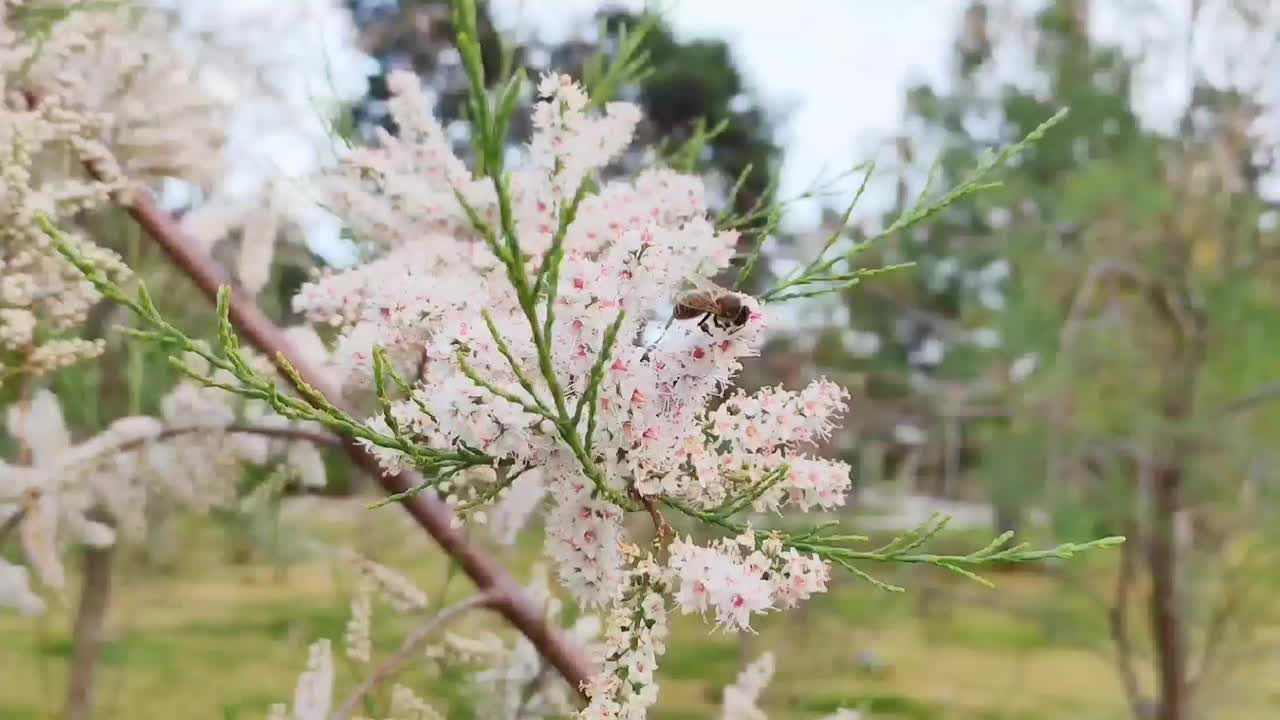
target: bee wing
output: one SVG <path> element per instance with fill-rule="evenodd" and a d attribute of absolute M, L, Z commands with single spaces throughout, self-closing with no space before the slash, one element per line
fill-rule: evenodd
<path fill-rule="evenodd" d="M 708 294 L 715 295 L 725 290 L 706 276 L 692 272 L 683 274 L 684 280 L 696 291 L 712 291 Z"/>
<path fill-rule="evenodd" d="M 702 313 L 716 313 L 720 310 L 716 302 L 717 294 L 713 288 L 697 289 L 681 294 L 678 299 L 678 305 Z"/>

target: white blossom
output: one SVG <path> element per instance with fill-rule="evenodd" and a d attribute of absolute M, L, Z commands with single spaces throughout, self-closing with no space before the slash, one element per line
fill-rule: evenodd
<path fill-rule="evenodd" d="M 413 581 L 391 568 L 365 557 L 354 551 L 348 549 L 343 551 L 343 557 L 359 574 L 362 580 L 369 583 L 369 587 L 398 612 L 405 613 L 423 610 L 428 606 L 428 597 Z"/>
<path fill-rule="evenodd" d="M 371 629 L 373 582 L 366 575 L 357 580 L 350 603 L 351 614 L 347 624 L 344 641 L 346 655 L 356 663 L 366 664 L 370 663 L 372 652 Z"/>
<path fill-rule="evenodd" d="M 767 720 L 767 716 L 758 706 L 760 696 L 775 672 L 774 655 L 766 652 L 744 669 L 732 684 L 725 687 L 723 695 L 722 720 Z"/>
<path fill-rule="evenodd" d="M 46 605 L 43 599 L 30 588 L 29 573 L 25 567 L 0 560 L 0 607 L 5 607 L 13 609 L 24 615 L 38 615 L 44 612 Z M 0 513 L 0 524 L 9 519 Z"/>
<path fill-rule="evenodd" d="M 334 680 L 334 670 L 330 641 L 323 639 L 315 642 L 308 649 L 307 668 L 299 677 L 296 685 L 292 710 L 292 720 L 328 720 L 332 703 Z"/>
<path fill-rule="evenodd" d="M 336 334 L 330 365 L 349 394 L 368 396 L 376 346 L 412 385 L 410 396 L 392 400 L 389 411 L 399 431 L 427 448 L 467 448 L 490 457 L 494 466 L 459 470 L 433 485 L 463 521 L 492 520 L 498 539 L 507 540 L 545 503 L 546 552 L 562 585 L 581 606 L 606 610 L 606 672 L 591 681 L 586 717 L 642 717 L 658 693 L 653 677 L 665 630 L 643 630 L 635 623 L 663 621 L 670 601 L 685 612 L 704 612 L 727 629 L 749 629 L 753 615 L 797 603 L 827 587 L 827 563 L 762 539 L 758 547 L 698 546 L 684 540 L 672 546 L 668 568 L 637 559 L 625 535 L 623 498 L 663 495 L 708 510 L 732 498 L 755 510 L 839 508 L 850 486 L 848 465 L 804 453 L 827 437 L 846 408 L 847 392 L 823 379 L 797 391 L 769 388 L 709 403 L 729 390 L 744 358 L 759 351 L 768 309 L 744 294 L 741 325 L 673 321 L 657 339 L 645 334 L 646 326 L 670 312 L 671 299 L 728 267 L 738 237 L 711 224 L 700 180 L 661 168 L 609 181 L 582 196 L 570 223 L 561 224 L 583 181 L 608 165 L 629 143 L 638 115 L 634 107 L 614 103 L 593 114 L 579 84 L 555 74 L 540 80 L 527 162 L 512 169 L 501 196 L 488 179 L 475 177 L 453 153 L 447 134 L 430 115 L 415 77 L 395 73 L 388 82 L 398 136 L 382 135 L 376 147 L 354 150 L 322 180 L 326 202 L 376 254 L 365 264 L 320 274 L 294 297 L 294 309 Z M 513 288 L 512 274 L 539 278 L 543 255 L 557 246 L 552 319 L 544 302 L 552 286 L 540 289 L 532 310 Z M 506 218 L 519 242 L 518 271 L 476 226 L 474 220 L 497 228 Z M 414 464 L 414 458 L 365 440 L 387 473 Z M 576 411 L 573 433 L 555 413 L 593 404 L 592 411 Z M 378 433 L 392 433 L 381 412 L 366 421 Z M 605 338 L 616 338 L 602 362 Z"/>
<path fill-rule="evenodd" d="M 722 720 L 768 720 L 768 716 L 760 706 L 760 698 L 775 673 L 776 665 L 773 653 L 766 652 L 740 672 L 735 681 L 724 688 L 721 715 Z M 862 720 L 862 713 L 842 708 L 831 714 L 824 716 L 823 720 Z"/>

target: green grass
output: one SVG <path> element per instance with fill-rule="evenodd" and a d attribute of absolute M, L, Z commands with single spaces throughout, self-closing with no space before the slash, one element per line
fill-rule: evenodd
<path fill-rule="evenodd" d="M 764 697 L 773 718 L 816 718 L 839 707 L 862 708 L 870 718 L 890 720 L 1104 720 L 1125 718 L 1125 704 L 1108 655 L 1105 616 L 1083 593 L 1066 591 L 1062 582 L 1038 573 L 995 573 L 996 592 L 938 572 L 899 572 L 877 567 L 884 578 L 908 586 L 907 594 L 888 594 L 848 576 L 838 576 L 832 591 L 794 612 L 765 615 L 755 623 L 758 634 L 726 635 L 695 617 L 677 617 L 661 670 L 662 698 L 652 717 L 662 720 L 717 717 L 720 691 L 746 663 L 768 648 L 778 656 L 778 674 Z M 414 578 L 439 603 L 448 562 L 435 547 L 402 524 L 395 508 L 370 511 L 350 504 L 348 521 L 307 517 L 308 559 L 279 573 L 270 563 L 228 565 L 224 532 L 208 521 L 189 524 L 182 532 L 182 561 L 172 573 L 160 573 L 123 558 L 99 676 L 99 719 L 262 718 L 270 703 L 289 700 L 309 642 L 321 636 L 340 644 L 347 615 L 346 591 L 322 550 L 328 544 L 351 543 L 360 549 L 380 548 L 379 557 Z M 64 606 L 40 623 L 0 614 L 0 720 L 49 717 L 59 706 L 69 645 L 69 613 Z M 1251 669 L 1223 720 L 1275 717 L 1280 704 L 1278 662 L 1265 657 Z M 463 676 L 419 681 L 429 695 L 460 700 L 452 719 L 475 717 L 466 706 Z M 381 648 L 393 648 L 407 625 L 382 613 L 375 618 L 375 636 Z M 521 575 L 541 555 L 540 542 L 532 540 L 507 555 L 507 565 Z M 490 617 L 476 612 L 451 629 L 464 632 L 495 627 Z M 855 659 L 862 650 L 872 650 L 884 663 L 883 672 L 867 673 Z M 1079 575 L 1105 583 L 1111 571 L 1104 558 L 1080 560 L 1097 564 Z M 464 597 L 470 591 L 464 578 L 453 579 L 443 600 Z M 291 518 L 295 541 L 304 536 Z M 339 695 L 351 685 L 345 677 Z"/>

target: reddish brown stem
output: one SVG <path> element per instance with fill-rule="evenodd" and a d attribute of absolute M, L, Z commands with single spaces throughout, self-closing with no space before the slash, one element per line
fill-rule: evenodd
<path fill-rule="evenodd" d="M 654 525 L 658 543 L 663 553 L 674 539 L 675 535 L 674 530 L 655 504 L 652 498 L 633 490 L 633 496 L 637 498 L 648 513 Z"/>
<path fill-rule="evenodd" d="M 324 447 L 342 447 L 344 441 L 339 436 L 326 432 L 296 428 L 234 423 L 223 426 L 186 426 L 165 428 L 156 435 L 128 441 L 115 448 L 115 452 L 125 452 L 137 449 L 154 442 L 158 442 L 190 434 L 200 433 L 226 435 L 240 434 L 261 436 L 280 440 L 305 442 Z"/>
<path fill-rule="evenodd" d="M 1135 718 L 1141 718 L 1145 700 L 1138 677 L 1128 623 L 1131 590 L 1135 581 L 1133 550 L 1127 542 L 1120 550 L 1121 554 L 1117 575 L 1114 599 L 1108 613 L 1109 623 L 1116 654 L 1116 663 L 1129 704 Z M 1136 537 L 1136 523 L 1130 520 L 1126 536 L 1132 538 Z"/>
<path fill-rule="evenodd" d="M 1180 596 L 1177 540 L 1172 524 L 1181 506 L 1182 475 L 1179 467 L 1161 466 L 1154 474 L 1152 528 L 1147 544 L 1148 564 L 1152 584 L 1149 609 L 1153 640 L 1156 647 L 1158 677 L 1161 697 L 1160 720 L 1186 720 L 1189 716 L 1190 699 L 1187 693 L 1185 620 Z"/>
<path fill-rule="evenodd" d="M 594 672 L 594 665 L 585 650 L 560 630 L 548 624 L 540 608 L 527 597 L 518 583 L 493 557 L 468 541 L 461 529 L 453 526 L 451 513 L 443 502 L 426 494 L 417 494 L 400 502 L 413 518 L 456 562 L 486 596 L 492 598 L 491 606 L 528 639 L 545 659 L 560 672 L 569 684 L 580 691 L 583 684 Z M 185 234 L 169 214 L 158 208 L 148 196 L 139 192 L 125 208 L 147 233 L 196 284 L 209 300 L 213 300 L 221 286 L 231 286 L 230 281 L 216 263 Z M 293 366 L 302 380 L 336 403 L 341 396 L 338 388 L 329 385 L 323 373 L 295 351 L 282 332 L 257 306 L 253 298 L 233 286 L 230 307 L 230 321 L 240 336 L 270 358 L 281 352 Z M 343 445 L 351 460 L 376 478 L 385 492 L 391 494 L 402 493 L 422 484 L 422 477 L 410 472 L 385 474 L 374 457 L 360 445 L 348 441 Z"/>
<path fill-rule="evenodd" d="M 89 720 L 93 717 L 95 702 L 95 675 L 104 642 L 105 622 L 111 598 L 113 546 L 101 548 L 85 548 L 81 589 L 72 637 L 73 649 L 67 684 L 67 693 L 62 713 L 63 720 Z"/>

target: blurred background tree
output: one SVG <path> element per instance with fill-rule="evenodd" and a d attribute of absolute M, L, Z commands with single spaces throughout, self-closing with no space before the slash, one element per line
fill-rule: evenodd
<path fill-rule="evenodd" d="M 711 187 L 721 207 L 738 177 L 744 178 L 733 203 L 740 213 L 769 200 L 780 152 L 772 136 L 775 120 L 748 89 L 724 39 L 680 40 L 662 19 L 606 6 L 596 14 L 597 25 L 578 28 L 562 44 L 552 44 L 535 37 L 519 37 L 519 45 L 497 29 L 486 5 L 481 5 L 478 20 L 482 53 L 488 79 L 495 83 L 506 67 L 523 67 L 533 77 L 552 69 L 581 78 L 593 56 L 617 52 L 609 44 L 621 28 L 647 27 L 641 46 L 652 68 L 636 84 L 614 89 L 614 97 L 640 103 L 645 119 L 638 133 L 637 147 L 652 147 L 656 138 L 664 138 L 667 149 L 676 150 L 701 132 L 710 136 L 689 161 L 712 177 Z M 465 77 L 454 45 L 448 0 L 353 0 L 350 4 L 362 31 L 362 46 L 380 62 L 382 73 L 372 78 L 369 96 L 355 111 L 356 126 L 365 134 L 377 126 L 388 127 L 386 73 L 399 69 L 413 70 L 423 79 L 438 113 L 461 146 L 466 142 L 464 116 Z M 513 135 L 523 141 L 530 131 L 525 113 Z M 622 162 L 639 166 L 639 157 Z"/>
<path fill-rule="evenodd" d="M 1230 695 L 1224 682 L 1232 665 L 1248 655 L 1249 628 L 1270 618 L 1247 600 L 1270 582 L 1259 570 L 1275 558 L 1258 544 L 1275 512 L 1259 500 L 1275 493 L 1273 438 L 1280 407 L 1265 404 L 1274 394 L 1277 321 L 1274 267 L 1277 209 L 1264 184 L 1274 168 L 1259 100 L 1262 88 L 1238 78 L 1266 79 L 1275 37 L 1260 37 L 1263 51 L 1229 58 L 1226 70 L 1202 59 L 1204 37 L 1218 43 L 1257 20 L 1261 9 L 1245 3 L 1192 3 L 1192 33 L 1172 43 L 1179 53 L 1148 39 L 1134 55 L 1098 39 L 1088 0 L 1058 0 L 1027 17 L 1011 4 L 973 3 L 954 47 L 953 74 L 942 87 L 920 85 L 907 92 L 906 134 L 896 140 L 899 180 L 893 217 L 912 206 L 919 194 L 955 184 L 988 151 L 1030 131 L 1063 106 L 1072 109 L 1066 120 L 1008 169 L 1005 188 L 953 205 L 934 222 L 904 237 L 884 238 L 869 254 L 868 265 L 914 260 L 919 270 L 891 275 L 848 293 L 849 325 L 831 328 L 816 349 L 820 365 L 866 375 L 862 453 L 910 468 L 907 491 L 952 497 L 987 498 L 999 529 L 1019 529 L 1034 509 L 1047 510 L 1054 534 L 1118 532 L 1131 536 L 1108 610 L 1120 669 L 1135 715 L 1170 720 L 1213 716 Z M 1189 102 L 1176 122 L 1154 122 L 1139 109 L 1141 85 L 1186 70 Z M 1101 7 L 1135 28 L 1149 8 Z M 1127 616 L 1142 603 L 1150 637 L 1143 640 Z M 1142 687 L 1143 664 L 1155 670 L 1155 686 Z"/>

